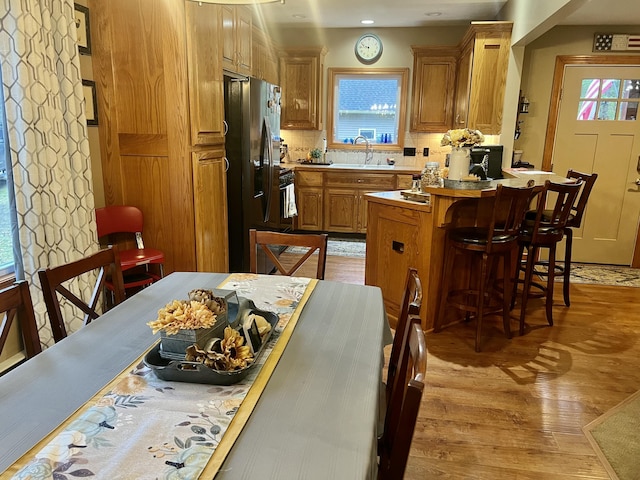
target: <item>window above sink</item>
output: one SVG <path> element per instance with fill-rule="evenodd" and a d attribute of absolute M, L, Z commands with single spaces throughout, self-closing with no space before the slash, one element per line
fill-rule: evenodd
<path fill-rule="evenodd" d="M 331 132 L 328 141 L 328 148 L 347 150 L 359 150 L 365 147 L 363 143 L 354 144 L 354 139 L 360 136 L 366 137 L 374 150 L 383 150 L 400 151 L 404 146 L 404 133 L 407 97 L 408 69 L 330 68 L 329 73 L 327 132 Z M 367 164 L 367 169 L 375 166 Z"/>

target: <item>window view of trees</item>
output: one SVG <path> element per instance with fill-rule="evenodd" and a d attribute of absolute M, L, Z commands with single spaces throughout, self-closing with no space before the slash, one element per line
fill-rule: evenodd
<path fill-rule="evenodd" d="M 12 272 L 14 263 L 12 245 L 12 240 L 9 210 L 9 202 L 7 178 L 8 149 L 5 128 L 5 120 L 4 103 L 0 90 L 0 276 Z"/>

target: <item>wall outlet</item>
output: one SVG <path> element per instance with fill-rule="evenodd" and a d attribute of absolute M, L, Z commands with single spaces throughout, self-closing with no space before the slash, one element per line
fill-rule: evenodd
<path fill-rule="evenodd" d="M 414 147 L 405 147 L 403 150 L 403 154 L 405 157 L 412 156 L 416 156 L 416 148 Z"/>
<path fill-rule="evenodd" d="M 429 147 L 424 147 L 423 150 L 423 155 L 424 157 L 428 157 L 429 155 Z"/>

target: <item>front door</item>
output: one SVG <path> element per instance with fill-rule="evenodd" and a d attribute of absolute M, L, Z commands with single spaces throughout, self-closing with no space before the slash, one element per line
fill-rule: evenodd
<path fill-rule="evenodd" d="M 565 69 L 552 162 L 554 172 L 563 175 L 570 169 L 588 173 L 597 172 L 598 177 L 588 202 L 580 231 L 575 231 L 572 253 L 572 261 L 626 265 L 632 264 L 640 211 L 640 189 L 635 182 L 640 174 L 640 122 L 637 118 L 640 95 L 640 67 L 596 66 L 575 66 L 567 65 Z"/>

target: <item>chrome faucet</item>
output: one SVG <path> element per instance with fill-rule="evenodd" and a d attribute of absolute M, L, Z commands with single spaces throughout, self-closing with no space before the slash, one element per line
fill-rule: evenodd
<path fill-rule="evenodd" d="M 356 145 L 360 139 L 364 140 L 365 144 L 365 158 L 364 165 L 368 165 L 373 159 L 373 150 L 369 141 L 366 137 L 362 135 L 359 135 L 354 139 L 353 144 Z"/>

